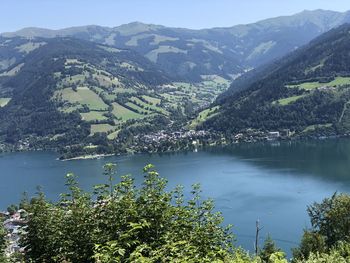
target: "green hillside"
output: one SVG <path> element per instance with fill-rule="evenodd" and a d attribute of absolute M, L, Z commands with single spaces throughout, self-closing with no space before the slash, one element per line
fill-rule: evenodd
<path fill-rule="evenodd" d="M 10 38 L 2 41 L 8 45 L 5 53 L 15 50 L 26 50 L 18 60 L 0 72 L 0 141 L 13 145 L 38 148 L 45 147 L 61 148 L 66 146 L 95 144 L 109 146 L 118 144 L 122 140 L 126 145 L 130 145 L 132 136 L 167 128 L 169 123 L 180 122 L 193 115 L 195 111 L 209 105 L 222 92 L 228 88 L 230 82 L 217 75 L 203 75 L 199 82 L 177 82 L 147 59 L 133 51 L 114 48 L 82 40 L 62 38 L 41 39 L 39 43 L 46 43 L 34 45 L 30 39 Z M 15 44 L 20 43 L 20 48 Z"/>
<path fill-rule="evenodd" d="M 233 83 L 231 89 L 238 85 L 242 91 L 228 93 L 216 102 L 221 106 L 218 114 L 208 120 L 202 125 L 208 129 L 218 130 L 228 134 L 246 130 L 250 128 L 265 131 L 289 129 L 298 133 L 313 132 L 317 134 L 343 134 L 349 132 L 348 115 L 349 114 L 347 105 L 350 100 L 350 73 L 349 69 L 350 57 L 348 50 L 350 43 L 350 25 L 344 25 L 325 34 L 316 39 L 306 46 L 261 70 L 249 74 L 255 82 L 237 80 L 237 84 Z"/>

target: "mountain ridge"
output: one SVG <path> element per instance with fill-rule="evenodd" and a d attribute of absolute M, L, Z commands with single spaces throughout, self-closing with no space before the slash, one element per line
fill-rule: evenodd
<path fill-rule="evenodd" d="M 262 131 L 288 129 L 300 135 L 312 132 L 336 135 L 348 133 L 350 128 L 348 103 L 350 99 L 350 74 L 349 67 L 350 59 L 347 50 L 350 43 L 350 24 L 345 24 L 318 37 L 305 46 L 288 55 L 261 72 L 252 72 L 250 76 L 255 81 L 242 83 L 240 92 L 228 94 L 226 98 L 217 102 L 217 107 L 220 107 L 220 111 L 203 123 L 206 128 L 217 130 L 228 133 L 244 131 L 251 129 L 256 129 Z"/>
<path fill-rule="evenodd" d="M 170 75 L 179 79 L 185 79 L 189 81 L 201 81 L 201 75 L 215 74 L 230 80 L 234 79 L 243 74 L 248 70 L 270 62 L 283 56 L 301 46 L 306 44 L 315 37 L 337 26 L 350 21 L 349 12 L 341 12 L 321 10 L 306 11 L 293 15 L 267 19 L 246 25 L 239 25 L 231 27 L 220 27 L 198 30 L 172 27 L 134 22 L 114 27 L 104 27 L 94 25 L 68 28 L 60 30 L 52 30 L 29 28 L 11 33 L 1 33 L 3 37 L 23 36 L 30 37 L 45 37 L 68 36 L 75 37 L 119 48 L 125 48 L 135 50 L 162 68 Z"/>
<path fill-rule="evenodd" d="M 41 27 L 30 26 L 13 31 L 0 32 L 0 36 L 8 37 L 12 37 L 17 36 L 26 37 L 25 35 L 21 35 L 27 30 L 31 30 L 33 29 L 43 31 L 54 32 L 67 31 L 75 29 L 96 28 L 103 28 L 107 31 L 111 31 L 115 29 L 122 28 L 127 26 L 138 25 L 148 26 L 162 28 L 178 29 L 182 29 L 190 31 L 203 31 L 215 29 L 230 29 L 238 27 L 254 25 L 265 24 L 270 21 L 278 19 L 284 19 L 286 20 L 290 18 L 302 16 L 306 14 L 327 14 L 331 13 L 335 15 L 341 15 L 345 16 L 350 14 L 350 10 L 344 12 L 325 9 L 315 9 L 313 10 L 307 9 L 290 15 L 284 15 L 258 20 L 258 21 L 245 24 L 238 24 L 231 26 L 225 26 L 223 27 L 219 26 L 204 28 L 197 29 L 182 27 L 171 26 L 167 26 L 159 24 L 147 23 L 140 21 L 134 21 L 127 23 L 121 24 L 117 26 L 103 26 L 95 24 L 84 25 L 78 26 L 74 26 L 56 29 L 52 29 Z M 41 37 L 46 37 L 44 36 L 38 36 Z"/>

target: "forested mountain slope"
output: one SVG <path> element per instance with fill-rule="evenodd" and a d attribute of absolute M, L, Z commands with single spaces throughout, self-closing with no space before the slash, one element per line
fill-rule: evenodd
<path fill-rule="evenodd" d="M 209 129 L 219 130 L 228 133 L 242 131 L 250 128 L 262 130 L 279 130 L 287 128 L 300 133 L 321 130 L 336 134 L 349 132 L 350 126 L 350 110 L 349 106 L 350 94 L 350 55 L 349 51 L 350 41 L 350 25 L 344 25 L 319 37 L 306 46 L 285 57 L 262 71 L 255 76 L 251 76 L 255 81 L 254 83 L 246 82 L 246 86 L 241 83 L 242 91 L 228 95 L 225 99 L 218 102 L 220 110 L 206 121 L 204 126 Z"/>
<path fill-rule="evenodd" d="M 169 83 L 171 79 L 164 73 L 142 56 L 133 51 L 116 49 L 81 40 L 66 38 L 55 38 L 51 39 L 42 39 L 38 42 L 27 41 L 26 46 L 40 45 L 23 57 L 19 56 L 17 62 L 0 73 L 0 135 L 3 141 L 13 143 L 28 137 L 49 139 L 64 144 L 80 143 L 81 139 L 98 132 L 110 133 L 119 130 L 130 119 L 136 118 L 143 119 L 151 118 L 158 113 L 165 115 L 165 111 L 159 104 L 161 100 L 156 92 L 156 87 Z M 4 45 L 9 45 L 11 50 L 12 42 L 18 43 L 25 40 L 12 38 L 3 41 Z M 139 105 L 144 101 L 145 105 L 151 104 L 148 109 Z M 151 106 L 153 100 L 158 102 Z M 132 99 L 136 102 L 131 105 Z"/>

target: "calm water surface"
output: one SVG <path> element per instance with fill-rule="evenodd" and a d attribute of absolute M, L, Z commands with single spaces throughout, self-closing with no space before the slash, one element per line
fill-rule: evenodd
<path fill-rule="evenodd" d="M 306 211 L 306 206 L 315 201 L 319 201 L 337 191 L 342 192 L 350 192 L 350 140 L 343 139 L 336 140 L 265 144 L 245 144 L 219 148 L 212 148 L 197 152 L 155 155 L 142 155 L 111 157 L 97 160 L 57 161 L 57 154 L 49 152 L 14 153 L 0 155 L 0 209 L 5 209 L 9 204 L 18 202 L 23 192 L 27 191 L 30 195 L 34 194 L 38 185 L 42 186 L 48 197 L 54 199 L 65 190 L 64 185 L 64 175 L 69 172 L 73 172 L 79 176 L 80 185 L 85 189 L 91 189 L 92 185 L 104 182 L 104 178 L 101 174 L 103 164 L 107 162 L 117 162 L 119 174 L 132 173 L 138 182 L 142 182 L 141 168 L 148 163 L 154 163 L 160 174 L 169 180 L 169 189 L 181 183 L 188 193 L 192 183 L 201 183 L 204 197 L 211 197 L 215 199 L 217 209 L 223 212 L 225 223 L 234 225 L 233 230 L 237 238 L 237 243 L 247 249 L 253 250 L 253 244 L 255 228 L 255 222 L 258 218 L 263 227 L 262 238 L 269 234 L 277 241 L 279 246 L 288 251 L 297 245 L 303 229 L 310 225 Z"/>

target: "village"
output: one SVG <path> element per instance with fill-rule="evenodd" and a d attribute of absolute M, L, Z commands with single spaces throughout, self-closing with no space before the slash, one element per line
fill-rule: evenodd
<path fill-rule="evenodd" d="M 0 222 L 2 222 L 4 228 L 7 233 L 6 238 L 5 237 L 7 244 L 5 251 L 5 256 L 9 258 L 13 255 L 18 253 L 22 253 L 23 252 L 23 248 L 21 248 L 19 242 L 20 238 L 20 234 L 24 231 L 23 227 L 27 224 L 25 219 L 26 215 L 26 211 L 22 209 L 18 209 L 13 210 L 9 209 L 11 211 L 1 212 L 0 210 Z"/>

